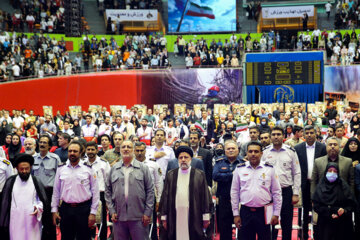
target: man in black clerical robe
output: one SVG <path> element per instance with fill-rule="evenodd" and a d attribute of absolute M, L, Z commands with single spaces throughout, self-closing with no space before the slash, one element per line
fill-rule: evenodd
<path fill-rule="evenodd" d="M 50 205 L 46 196 L 45 189 L 41 182 L 34 176 L 30 174 L 31 170 L 31 166 L 32 166 L 34 162 L 34 158 L 28 154 L 21 153 L 16 155 L 15 160 L 15 164 L 14 164 L 18 171 L 18 174 L 13 176 L 9 177 L 5 183 L 2 193 L 0 201 L 0 239 L 5 240 L 10 239 L 10 229 L 9 231 L 11 213 L 10 212 L 12 203 L 13 191 L 16 180 L 19 176 L 23 181 L 27 181 L 30 177 L 32 179 L 36 193 L 38 197 L 43 204 L 43 210 L 47 210 L 50 209 Z M 25 162 L 30 164 L 30 168 L 26 170 L 20 170 L 17 166 L 21 163 Z M 32 231 L 32 229 L 24 229 L 19 221 L 19 231 Z"/>
<path fill-rule="evenodd" d="M 204 172 L 194 168 L 190 167 L 191 161 L 193 154 L 191 148 L 184 146 L 180 146 L 176 151 L 176 157 L 178 158 L 180 167 L 172 170 L 168 172 L 165 180 L 165 184 L 162 195 L 159 208 L 162 224 L 165 230 L 161 232 L 161 239 L 175 240 L 179 240 L 179 233 L 182 240 L 202 240 L 207 239 L 203 229 L 208 227 L 210 223 L 211 203 L 211 197 Z M 178 181 L 183 181 L 185 174 L 188 174 L 188 178 L 183 186 L 179 186 Z M 176 214 L 182 215 L 186 212 L 184 217 L 182 223 L 177 222 L 181 217 Z M 183 155 L 190 160 L 181 160 Z M 179 202 L 179 198 L 184 200 Z M 184 210 L 179 211 L 179 209 L 186 209 Z"/>

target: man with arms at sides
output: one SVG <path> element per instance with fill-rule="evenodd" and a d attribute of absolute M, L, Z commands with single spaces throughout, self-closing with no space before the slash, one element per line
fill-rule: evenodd
<path fill-rule="evenodd" d="M 192 167 L 196 168 L 205 172 L 204 169 L 203 161 L 197 158 L 193 158 L 191 162 L 191 167 Z M 167 167 L 166 174 L 171 170 L 177 168 L 179 168 L 179 163 L 177 158 L 170 160 Z M 179 146 L 185 146 L 190 147 L 189 141 L 185 140 L 181 140 L 179 144 Z"/>
<path fill-rule="evenodd" d="M 18 154 L 15 160 L 15 164 L 18 174 L 10 177 L 6 182 L 2 192 L 0 218 L 0 229 L 1 239 L 24 240 L 35 240 L 46 239 L 41 237 L 42 227 L 41 221 L 42 219 L 42 212 L 50 207 L 46 196 L 45 189 L 40 180 L 30 174 L 34 159 L 31 155 L 25 154 Z"/>
<path fill-rule="evenodd" d="M 202 148 L 199 146 L 200 138 L 201 137 L 199 132 L 193 132 L 189 134 L 190 145 L 194 153 L 194 157 L 203 161 L 204 171 L 206 176 L 207 182 L 210 187 L 212 186 L 212 174 L 213 170 L 212 163 L 212 156 L 209 150 Z"/>
<path fill-rule="evenodd" d="M 210 142 L 214 142 L 215 140 L 214 126 L 215 126 L 213 121 L 210 119 L 208 119 L 208 114 L 206 110 L 203 110 L 201 113 L 201 118 L 199 121 L 201 124 L 204 130 L 203 134 L 206 140 L 206 144 L 209 144 Z"/>
<path fill-rule="evenodd" d="M 66 162 L 68 158 L 68 147 L 71 140 L 71 136 L 69 134 L 65 133 L 60 133 L 60 135 L 58 139 L 59 148 L 58 148 L 53 152 L 57 155 L 58 155 L 61 161 L 62 162 Z"/>
<path fill-rule="evenodd" d="M 91 235 L 90 229 L 95 227 L 96 217 L 99 201 L 99 189 L 96 176 L 90 165 L 86 162 L 80 161 L 82 152 L 84 152 L 84 145 L 78 141 L 72 141 L 69 146 L 68 153 L 69 161 L 60 165 L 56 173 L 54 184 L 54 190 L 51 205 L 51 211 L 53 215 L 53 224 L 56 225 L 60 221 L 61 238 L 72 240 L 76 238 L 78 240 L 89 240 Z M 60 201 L 62 201 L 60 206 Z"/>
<path fill-rule="evenodd" d="M 196 239 L 200 240 L 205 239 L 204 229 L 208 227 L 210 223 L 210 212 L 211 196 L 206 181 L 205 173 L 195 168 L 191 168 L 191 161 L 193 156 L 193 152 L 189 147 L 181 146 L 176 151 L 176 156 L 179 162 L 179 168 L 169 171 L 167 175 L 161 200 L 160 205 L 161 222 L 166 231 L 162 234 L 162 239 L 180 239 L 185 240 Z"/>
<path fill-rule="evenodd" d="M 149 169 L 145 164 L 138 161 L 134 158 L 134 147 L 132 142 L 126 139 L 121 146 L 121 152 L 122 160 L 116 163 L 112 168 L 106 182 L 105 196 L 113 224 L 114 240 L 129 240 L 131 236 L 131 240 L 141 240 L 148 239 L 148 224 L 150 223 L 154 202 L 154 186 Z"/>
<path fill-rule="evenodd" d="M 230 190 L 233 177 L 233 172 L 238 164 L 244 162 L 242 158 L 239 155 L 239 150 L 236 142 L 232 140 L 227 140 L 229 141 L 225 141 L 225 155 L 217 158 L 213 171 L 213 180 L 217 182 L 217 190 L 216 194 L 217 200 L 217 224 L 219 228 L 220 236 L 220 240 L 227 240 L 232 239 L 232 232 L 233 216 L 231 204 Z"/>
<path fill-rule="evenodd" d="M 169 161 L 175 158 L 174 150 L 170 147 L 165 145 L 165 138 L 166 134 L 164 130 L 162 129 L 157 129 L 154 134 L 155 140 L 155 146 L 150 147 L 147 152 L 147 159 L 155 159 L 161 168 L 163 181 L 165 179 L 165 175 L 168 164 Z"/>
<path fill-rule="evenodd" d="M 159 165 L 154 161 L 152 160 L 146 159 L 146 144 L 143 142 L 136 142 L 135 145 L 135 156 L 137 161 L 142 162 L 147 166 L 148 166 L 154 185 L 155 189 L 155 203 L 153 214 L 153 225 L 151 235 L 152 240 L 156 240 L 158 239 L 157 232 L 157 214 L 160 200 L 163 189 L 163 182 L 161 169 Z"/>
<path fill-rule="evenodd" d="M 113 143 L 115 148 L 107 150 L 103 156 L 101 157 L 105 160 L 108 161 L 111 167 L 117 162 L 119 161 L 121 157 L 120 148 L 121 145 L 124 140 L 124 136 L 122 133 L 118 132 L 114 132 L 112 136 Z"/>
<path fill-rule="evenodd" d="M 98 152 L 97 154 L 100 158 L 101 157 L 104 155 L 106 151 L 110 149 L 110 144 L 111 140 L 109 136 L 105 134 L 100 137 L 101 148 Z"/>
<path fill-rule="evenodd" d="M 300 163 L 301 173 L 301 185 L 303 208 L 303 213 L 304 213 L 302 225 L 303 233 L 303 239 L 308 239 L 309 212 L 312 210 L 310 189 L 311 183 L 311 178 L 315 159 L 326 155 L 326 146 L 321 143 L 316 141 L 316 134 L 314 126 L 308 125 L 304 128 L 305 134 L 305 139 L 306 141 L 295 146 L 295 149 Z M 299 214 L 299 223 L 301 220 L 301 214 Z"/>
<path fill-rule="evenodd" d="M 110 166 L 108 162 L 99 158 L 101 157 L 97 156 L 98 151 L 96 142 L 91 141 L 86 144 L 86 146 L 87 164 L 89 164 L 92 168 L 96 175 L 100 193 L 101 209 L 101 218 L 102 226 L 100 230 L 100 235 L 99 235 L 101 240 L 106 240 L 107 238 L 107 220 L 105 195 L 104 193 L 105 189 L 105 185 L 106 179 L 110 172 Z"/>
<path fill-rule="evenodd" d="M 271 137 L 272 145 L 268 146 L 263 152 L 262 161 L 271 165 L 274 166 L 275 172 L 278 176 L 282 191 L 282 196 L 283 200 L 280 215 L 281 219 L 282 239 L 287 240 L 291 240 L 293 213 L 293 204 L 296 204 L 299 200 L 299 193 L 301 185 L 301 171 L 298 158 L 295 149 L 287 145 L 283 144 L 284 135 L 284 131 L 281 127 L 275 126 L 271 132 Z M 273 240 L 277 239 L 277 234 L 278 232 L 273 226 L 272 235 Z"/>
<path fill-rule="evenodd" d="M 44 186 L 48 201 L 52 198 L 53 191 L 53 187 L 56 173 L 58 166 L 61 162 L 59 157 L 55 154 L 50 152 L 49 151 L 52 145 L 51 138 L 46 134 L 40 136 L 39 141 L 39 153 L 35 155 L 34 160 L 34 164 L 32 167 L 32 174 L 38 178 Z M 54 225 L 52 225 L 52 215 L 50 209 L 46 209 L 44 212 L 43 217 L 44 220 L 43 233 L 42 235 L 44 240 L 56 240 L 56 229 Z"/>
<path fill-rule="evenodd" d="M 231 191 L 231 200 L 235 226 L 240 229 L 240 239 L 255 239 L 257 234 L 259 239 L 271 239 L 271 233 L 269 223 L 265 219 L 264 214 L 266 217 L 266 205 L 272 202 L 273 204 L 273 211 L 270 223 L 272 225 L 277 225 L 281 208 L 282 200 L 280 183 L 273 167 L 260 161 L 262 154 L 262 145 L 257 142 L 250 142 L 247 146 L 247 156 L 248 162 L 238 164 L 236 169 L 234 170 Z M 239 212 L 239 202 L 241 204 L 241 208 Z"/>
<path fill-rule="evenodd" d="M 81 127 L 81 135 L 87 142 L 92 141 L 97 141 L 98 133 L 98 127 L 94 124 L 92 122 L 92 117 L 89 113 L 87 116 L 86 114 L 86 124 Z"/>

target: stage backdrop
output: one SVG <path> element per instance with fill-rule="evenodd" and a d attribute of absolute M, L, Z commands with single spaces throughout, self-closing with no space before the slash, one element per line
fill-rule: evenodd
<path fill-rule="evenodd" d="M 63 113 L 68 110 L 68 107 L 74 105 L 81 105 L 83 110 L 87 110 L 90 105 L 101 105 L 110 108 L 110 105 L 125 105 L 129 108 L 136 104 L 144 104 L 152 108 L 154 104 L 170 104 L 171 108 L 176 103 L 185 103 L 189 105 L 201 103 L 206 104 L 211 107 L 216 103 L 221 103 L 228 104 L 233 102 L 238 103 L 242 102 L 242 83 L 243 81 L 241 69 L 175 69 L 171 70 L 147 71 L 127 71 L 96 73 L 59 77 L 53 77 L 40 79 L 6 83 L 0 84 L 0 109 L 33 109 L 37 115 L 43 113 L 42 105 L 53 106 L 53 113 L 59 110 Z"/>

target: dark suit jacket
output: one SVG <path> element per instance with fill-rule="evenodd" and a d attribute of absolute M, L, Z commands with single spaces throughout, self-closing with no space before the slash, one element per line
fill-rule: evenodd
<path fill-rule="evenodd" d="M 349 186 L 352 192 L 354 193 L 355 186 L 354 181 L 354 169 L 352 163 L 352 159 L 339 155 L 337 164 L 338 164 L 340 172 L 339 173 L 339 177 L 341 177 Z M 325 174 L 326 167 L 329 161 L 327 155 L 322 157 L 315 159 L 314 166 L 312 174 L 311 187 L 311 196 L 312 196 L 316 189 L 316 187 L 322 177 L 324 177 L 324 172 Z"/>
<path fill-rule="evenodd" d="M 204 173 L 204 167 L 203 163 L 200 159 L 196 158 L 192 158 L 191 165 L 191 167 L 196 168 L 203 171 Z M 166 172 L 167 174 L 170 170 L 174 169 L 179 168 L 179 166 L 178 159 L 173 159 L 169 161 L 168 164 Z"/>
<path fill-rule="evenodd" d="M 306 142 L 305 142 L 298 144 L 294 147 L 298 156 L 299 161 L 301 170 L 301 184 L 302 188 L 305 186 L 307 178 L 308 171 L 308 167 L 306 149 Z M 316 158 L 318 158 L 327 155 L 326 147 L 325 144 L 323 144 L 319 142 L 315 142 L 315 151 L 314 162 Z"/>
<path fill-rule="evenodd" d="M 212 186 L 212 174 L 213 170 L 212 161 L 212 155 L 210 151 L 204 148 L 199 147 L 198 152 L 198 156 L 197 158 L 201 159 L 203 162 L 204 170 L 206 177 L 207 182 L 210 187 Z"/>
<path fill-rule="evenodd" d="M 215 140 L 215 135 L 214 130 L 215 126 L 213 121 L 209 119 L 208 118 L 207 126 L 207 130 L 206 143 L 208 144 L 211 140 L 211 138 L 214 138 Z M 201 119 L 200 120 L 201 122 Z"/>

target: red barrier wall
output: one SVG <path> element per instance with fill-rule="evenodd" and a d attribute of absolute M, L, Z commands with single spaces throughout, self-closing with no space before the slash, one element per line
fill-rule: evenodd
<path fill-rule="evenodd" d="M 129 107 L 141 103 L 141 78 L 138 79 L 136 71 L 127 71 L 125 72 L 116 72 L 96 73 L 59 77 L 55 77 L 6 83 L 0 84 L 0 109 L 4 108 L 9 110 L 18 109 L 34 110 L 36 114 L 43 114 L 43 105 L 53 106 L 53 111 L 54 115 L 58 109 L 63 114 L 68 111 L 68 107 L 74 105 L 81 105 L 83 110 L 87 110 L 89 105 L 101 105 L 109 108 L 110 105 L 126 105 Z"/>

